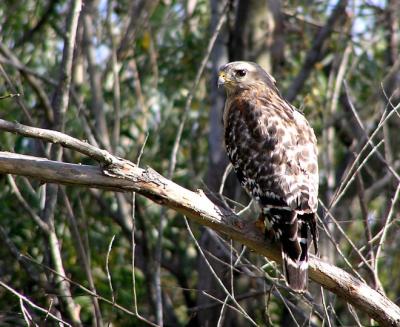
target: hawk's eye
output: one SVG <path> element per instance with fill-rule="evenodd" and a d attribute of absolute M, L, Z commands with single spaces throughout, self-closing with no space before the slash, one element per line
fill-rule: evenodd
<path fill-rule="evenodd" d="M 238 69 L 237 71 L 236 69 L 235 75 L 238 77 L 244 77 L 246 75 L 247 71 L 243 69 Z"/>

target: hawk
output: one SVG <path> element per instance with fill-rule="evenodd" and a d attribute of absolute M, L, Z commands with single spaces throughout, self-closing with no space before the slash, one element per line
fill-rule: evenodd
<path fill-rule="evenodd" d="M 242 186 L 259 205 L 261 209 L 260 219 L 264 225 L 265 216 L 272 226 L 272 231 L 276 239 L 280 239 L 284 273 L 287 284 L 295 291 L 302 292 L 307 291 L 308 279 L 308 230 L 310 230 L 316 254 L 318 252 L 316 218 L 318 187 L 318 167 L 316 137 L 305 116 L 283 98 L 276 86 L 274 78 L 266 72 L 256 63 L 240 61 L 235 61 L 222 66 L 219 71 L 218 86 L 223 86 L 227 95 L 223 116 L 224 134 L 226 151 Z"/>

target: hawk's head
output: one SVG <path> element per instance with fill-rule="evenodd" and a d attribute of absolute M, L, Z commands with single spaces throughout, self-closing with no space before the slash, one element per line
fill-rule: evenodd
<path fill-rule="evenodd" d="M 241 90 L 248 89 L 256 87 L 266 87 L 277 91 L 275 84 L 275 79 L 256 63 L 243 61 L 234 61 L 236 62 L 231 62 L 224 65 L 219 69 L 218 87 L 223 85 L 228 94 L 234 93 Z"/>

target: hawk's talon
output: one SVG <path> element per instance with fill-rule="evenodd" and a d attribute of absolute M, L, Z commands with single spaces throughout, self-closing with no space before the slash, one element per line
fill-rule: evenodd
<path fill-rule="evenodd" d="M 264 233 L 266 229 L 265 222 L 265 217 L 262 215 L 261 214 L 257 220 L 256 220 L 255 224 L 256 228 L 260 230 L 260 231 Z"/>
<path fill-rule="evenodd" d="M 266 227 L 264 234 L 265 235 L 265 239 L 267 239 L 267 240 L 275 242 L 277 239 L 277 237 L 275 231 L 274 232 L 273 228 L 267 229 Z"/>
<path fill-rule="evenodd" d="M 244 222 L 238 219 L 239 220 L 236 220 L 233 222 L 234 226 L 240 229 L 243 229 L 244 227 Z"/>

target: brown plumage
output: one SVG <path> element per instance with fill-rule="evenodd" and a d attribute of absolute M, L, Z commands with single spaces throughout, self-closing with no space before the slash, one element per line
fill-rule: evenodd
<path fill-rule="evenodd" d="M 275 236 L 281 243 L 284 273 L 288 284 L 293 290 L 301 292 L 307 290 L 308 278 L 308 228 L 310 230 L 317 253 L 317 232 L 315 215 L 317 208 L 318 182 L 318 166 L 316 140 L 313 130 L 303 115 L 282 98 L 273 78 L 258 65 L 254 63 L 239 61 L 229 63 L 220 68 L 218 85 L 225 88 L 227 95 L 223 117 L 226 151 L 241 184 L 258 203 L 262 213 L 271 223 Z"/>

